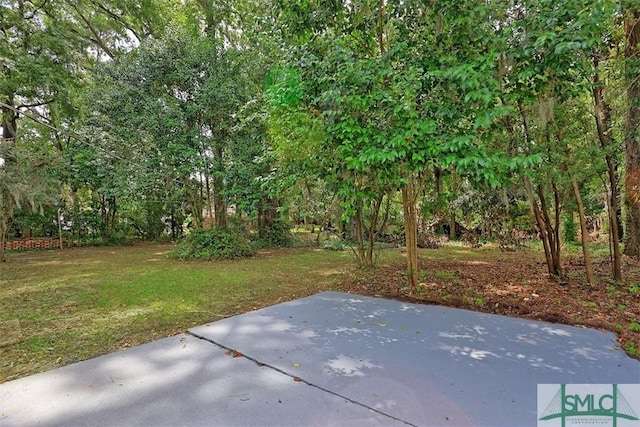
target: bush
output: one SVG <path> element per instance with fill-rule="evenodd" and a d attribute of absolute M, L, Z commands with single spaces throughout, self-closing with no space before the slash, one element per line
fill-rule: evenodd
<path fill-rule="evenodd" d="M 284 247 L 291 246 L 293 241 L 293 237 L 290 230 L 290 225 L 285 221 L 278 219 L 267 226 L 263 227 L 258 230 L 258 238 L 255 242 L 256 247 Z"/>
<path fill-rule="evenodd" d="M 236 259 L 249 257 L 254 255 L 255 251 L 249 243 L 247 239 L 227 228 L 217 228 L 213 229 L 193 229 L 186 237 L 181 240 L 171 254 L 172 257 L 180 259 L 203 259 L 207 260 Z"/>

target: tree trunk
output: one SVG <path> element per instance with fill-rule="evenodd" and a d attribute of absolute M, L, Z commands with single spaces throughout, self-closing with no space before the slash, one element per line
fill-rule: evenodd
<path fill-rule="evenodd" d="M 77 186 L 71 185 L 70 190 L 70 194 L 72 209 L 72 223 L 71 236 L 79 239 L 80 235 L 79 228 L 79 222 L 78 217 L 79 219 L 80 205 L 78 195 L 78 191 Z"/>
<path fill-rule="evenodd" d="M 572 173 L 571 178 L 574 193 L 578 207 L 580 227 L 581 229 L 581 240 L 585 265 L 587 280 L 589 284 L 593 285 L 595 282 L 589 247 L 589 240 L 584 207 L 578 184 Z"/>
<path fill-rule="evenodd" d="M 552 276 L 556 276 L 556 270 L 554 266 L 554 253 L 553 236 L 548 234 L 551 227 L 547 224 L 548 216 L 545 211 L 543 215 L 543 209 L 545 208 L 544 195 L 542 188 L 538 187 L 538 194 L 543 196 L 541 202 L 544 205 L 542 210 L 535 199 L 535 192 L 532 184 L 528 176 L 524 175 L 524 182 L 529 202 L 530 208 L 536 222 L 542 242 L 549 274 Z M 524 130 L 524 134 L 527 142 L 531 141 L 528 122 L 526 114 L 523 105 L 519 102 L 518 107 L 522 121 Z M 506 122 L 512 136 L 512 140 L 515 140 L 515 130 L 510 122 Z"/>
<path fill-rule="evenodd" d="M 2 213 L 0 217 L 0 262 L 6 262 L 5 249 L 6 237 L 8 225 L 6 219 L 9 216 Z M 4 207 L 0 207 L 1 210 Z"/>
<path fill-rule="evenodd" d="M 626 158 L 625 202 L 626 210 L 626 236 L 624 252 L 626 256 L 640 257 L 640 77 L 640 19 L 640 9 L 625 10 L 626 57 L 627 115 L 625 130 L 626 144 L 625 148 Z"/>
<path fill-rule="evenodd" d="M 551 221 L 548 212 L 545 193 L 542 187 L 538 186 L 537 191 L 534 190 L 529 178 L 525 175 L 524 180 L 531 210 L 533 214 L 540 233 L 540 238 L 543 244 L 544 251 L 549 275 L 564 281 L 564 276 L 561 263 L 558 224 L 558 218 L 560 214 L 560 208 L 557 193 L 555 199 L 555 214 L 556 222 L 555 226 Z M 540 201 L 540 206 L 535 199 L 536 192 Z"/>
<path fill-rule="evenodd" d="M 107 203 L 106 196 L 105 196 L 101 194 L 99 198 L 100 208 L 100 213 L 102 221 L 103 230 L 103 237 L 108 240 L 110 238 L 109 231 L 108 222 L 107 207 Z"/>
<path fill-rule="evenodd" d="M 456 231 L 456 219 L 455 208 L 449 202 L 449 236 L 448 236 L 451 241 L 455 240 L 457 236 Z M 450 191 L 456 193 L 457 193 L 458 189 L 458 177 L 454 169 L 451 172 L 451 186 Z"/>
<path fill-rule="evenodd" d="M 361 201 L 356 210 L 355 216 L 356 234 L 358 245 L 354 250 L 354 254 L 361 265 L 369 267 L 374 265 L 374 245 L 378 231 L 377 230 L 379 215 L 384 195 L 380 195 L 374 202 L 372 207 L 371 222 L 367 225 L 363 217 L 363 204 Z"/>
<path fill-rule="evenodd" d="M 594 99 L 595 113 L 595 117 L 598 137 L 602 148 L 605 152 L 605 159 L 610 188 L 608 200 L 608 212 L 610 228 L 610 242 L 612 249 L 612 270 L 613 278 L 617 281 L 622 281 L 621 264 L 620 237 L 620 220 L 618 216 L 619 209 L 618 198 L 618 184 L 617 161 L 613 150 L 614 144 L 610 108 L 605 96 L 605 88 L 604 84 L 601 80 L 598 70 L 599 64 L 599 54 L 594 51 L 593 56 L 594 69 L 592 94 Z"/>
<path fill-rule="evenodd" d="M 363 265 L 367 266 L 366 259 L 365 251 L 364 232 L 364 226 L 362 216 L 362 203 L 360 203 L 356 210 L 355 217 L 356 230 L 357 238 L 357 246 L 355 250 L 355 255 L 359 263 Z"/>
<path fill-rule="evenodd" d="M 215 167 L 212 182 L 214 203 L 215 221 L 217 227 L 226 227 L 228 223 L 227 206 L 223 196 L 224 182 L 221 176 L 223 172 L 223 149 L 221 145 L 217 144 L 214 150 L 215 152 L 215 157 L 214 161 Z"/>
<path fill-rule="evenodd" d="M 551 261 L 549 272 L 552 277 L 560 280 L 564 280 L 564 275 L 561 263 L 560 244 L 560 237 L 559 233 L 560 225 L 560 205 L 558 192 L 553 182 L 554 204 L 554 221 L 551 220 L 543 187 L 538 184 L 537 192 L 540 202 L 540 211 L 546 231 L 546 237 L 550 251 Z"/>
<path fill-rule="evenodd" d="M 452 241 L 456 239 L 456 217 L 455 212 L 452 208 L 449 217 L 449 241 L 450 239 Z"/>
<path fill-rule="evenodd" d="M 15 145 L 17 130 L 17 113 L 13 110 L 14 101 L 13 96 L 9 96 L 5 99 L 0 98 L 5 105 L 2 105 L 0 110 L 1 114 L 1 124 L 2 136 L 0 139 L 0 145 L 5 145 L 5 147 L 2 151 L 2 157 L 4 161 L 4 166 L 7 167 L 17 163 L 17 157 L 12 145 Z M 10 145 L 7 149 L 6 145 Z"/>
<path fill-rule="evenodd" d="M 212 220 L 214 217 L 214 213 L 212 200 L 211 193 L 210 178 L 208 174 L 209 173 L 205 173 L 206 195 L 207 205 L 207 209 L 209 216 L 209 220 Z"/>
<path fill-rule="evenodd" d="M 417 253 L 417 221 L 416 204 L 417 196 L 416 179 L 413 173 L 409 177 L 409 181 L 402 190 L 402 199 L 404 218 L 405 240 L 406 246 L 407 268 L 407 277 L 410 295 L 414 295 L 417 290 L 419 271 Z"/>
<path fill-rule="evenodd" d="M 372 266 L 374 263 L 373 255 L 374 245 L 376 239 L 377 231 L 377 225 L 378 221 L 379 213 L 382 203 L 383 195 L 380 195 L 375 201 L 374 203 L 371 222 L 369 226 L 368 237 L 368 244 L 366 256 L 367 265 Z"/>
<path fill-rule="evenodd" d="M 174 212 L 171 212 L 170 217 L 171 225 L 171 229 L 172 241 L 175 241 L 177 237 L 176 226 L 176 224 Z"/>
<path fill-rule="evenodd" d="M 14 100 L 12 96 L 9 96 L 2 100 L 3 104 L 0 111 L 2 112 L 2 140 L 15 140 L 17 133 L 17 115 L 13 109 L 14 104 Z"/>

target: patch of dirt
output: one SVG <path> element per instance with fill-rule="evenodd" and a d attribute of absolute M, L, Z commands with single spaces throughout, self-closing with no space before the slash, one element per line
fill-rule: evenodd
<path fill-rule="evenodd" d="M 544 260 L 538 252 L 525 249 L 487 257 L 488 252 L 481 249 L 470 249 L 465 256 L 443 259 L 419 259 L 421 277 L 417 293 L 410 295 L 406 279 L 406 265 L 401 261 L 380 266 L 369 270 L 357 269 L 347 278 L 340 282 L 339 287 L 345 291 L 418 303 L 434 304 L 498 314 L 599 329 L 617 334 L 619 345 L 632 357 L 640 359 L 640 260 L 628 258 L 623 259 L 624 284 L 614 284 L 609 280 L 611 269 L 609 260 L 599 258 L 593 262 L 598 284 L 591 286 L 587 284 L 582 260 L 577 258 L 565 261 L 565 270 L 569 279 L 568 283 L 562 284 L 549 278 Z"/>

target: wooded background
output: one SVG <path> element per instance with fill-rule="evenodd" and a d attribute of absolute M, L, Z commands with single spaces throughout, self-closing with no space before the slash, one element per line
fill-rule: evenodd
<path fill-rule="evenodd" d="M 357 242 L 356 253 L 361 264 L 372 264 L 374 242 L 382 236 L 402 236 L 406 239 L 409 287 L 417 286 L 417 247 L 424 232 L 447 231 L 451 238 L 506 239 L 527 235 L 542 239 L 550 275 L 563 279 L 561 252 L 564 240 L 609 239 L 612 253 L 612 277 L 621 281 L 621 255 L 640 256 L 640 9 L 637 0 L 486 0 L 355 0 L 351 1 L 287 0 L 4 0 L 0 2 L 0 104 L 2 119 L 0 150 L 0 239 L 64 234 L 68 241 L 83 244 L 181 237 L 186 227 L 230 227 L 267 238 L 289 228 L 286 224 L 320 225 Z M 585 264 L 589 275 L 589 252 L 584 244 Z"/>

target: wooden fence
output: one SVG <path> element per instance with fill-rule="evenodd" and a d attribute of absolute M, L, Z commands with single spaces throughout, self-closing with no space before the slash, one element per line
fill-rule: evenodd
<path fill-rule="evenodd" d="M 6 250 L 21 250 L 44 249 L 60 248 L 61 243 L 59 238 L 46 237 L 42 238 L 38 238 L 18 239 L 9 240 L 5 241 L 4 248 Z M 62 245 L 65 246 L 66 244 L 66 240 L 64 237 L 62 240 Z"/>

